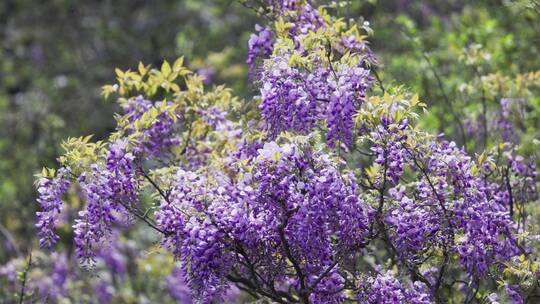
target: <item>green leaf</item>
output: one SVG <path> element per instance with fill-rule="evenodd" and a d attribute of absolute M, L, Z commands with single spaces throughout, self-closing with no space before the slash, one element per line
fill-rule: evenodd
<path fill-rule="evenodd" d="M 166 77 L 172 72 L 170 64 L 165 60 L 162 65 L 161 67 L 161 71 L 164 77 Z"/>
<path fill-rule="evenodd" d="M 138 67 L 139 74 L 142 76 L 143 75 L 145 75 L 148 69 L 142 62 L 139 62 Z"/>
<path fill-rule="evenodd" d="M 178 72 L 182 70 L 183 66 L 184 56 L 177 58 L 173 65 L 173 70 L 174 72 Z"/>

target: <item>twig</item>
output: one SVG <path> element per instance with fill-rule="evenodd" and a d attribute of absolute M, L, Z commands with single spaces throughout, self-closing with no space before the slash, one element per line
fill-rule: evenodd
<path fill-rule="evenodd" d="M 372 71 L 381 89 L 384 95 L 385 92 L 386 94 L 386 91 L 381 78 L 380 77 L 376 69 L 372 69 Z"/>
<path fill-rule="evenodd" d="M 331 58 L 332 52 L 332 46 L 330 41 L 329 40 L 327 41 L 328 45 L 328 49 L 326 53 L 327 61 L 328 59 L 329 66 L 333 74 L 337 84 L 338 81 L 339 83 L 339 78 L 333 66 Z"/>
<path fill-rule="evenodd" d="M 257 290 L 257 293 L 258 293 L 275 301 L 283 304 L 288 303 L 290 302 L 285 301 L 279 297 L 276 296 L 263 290 L 258 290 L 256 288 L 251 281 L 241 277 L 235 276 L 230 274 L 226 276 L 227 279 L 232 282 L 238 284 L 243 284 L 247 289 L 252 290 Z"/>
<path fill-rule="evenodd" d="M 120 202 L 121 205 L 132 214 L 144 222 L 150 227 L 160 233 L 166 236 L 171 234 L 172 233 L 163 230 L 158 227 L 153 223 L 150 220 L 146 215 L 146 213 L 142 215 L 136 210 L 135 210 L 129 206 L 122 202 Z"/>
<path fill-rule="evenodd" d="M 0 232 L 4 235 L 6 239 L 11 245 L 14 249 L 14 250 L 17 255 L 17 256 L 21 256 L 22 254 L 13 236 L 6 227 L 1 224 L 3 223 L 0 223 Z"/>
<path fill-rule="evenodd" d="M 513 220 L 514 210 L 513 211 L 514 204 L 512 190 L 510 183 L 509 175 L 510 163 L 506 168 L 504 176 L 505 178 L 505 182 L 509 196 L 509 210 L 510 216 Z"/>
<path fill-rule="evenodd" d="M 463 124 L 459 116 L 455 112 L 449 97 L 446 93 L 441 79 L 437 71 L 431 62 L 428 56 L 425 52 L 422 52 L 423 57 L 426 61 L 435 78 L 442 95 L 445 103 L 449 111 L 454 118 L 458 126 L 459 130 L 461 134 L 462 140 L 463 145 L 466 147 L 467 142 L 466 135 Z"/>
<path fill-rule="evenodd" d="M 19 297 L 19 304 L 22 304 L 24 300 L 24 296 L 27 279 L 27 275 L 32 265 L 32 251 L 30 251 L 27 265 L 24 271 L 23 270 L 23 275 Z"/>
<path fill-rule="evenodd" d="M 150 183 L 159 193 L 168 203 L 170 203 L 168 195 L 150 178 L 146 172 L 141 168 L 142 175 L 144 176 L 146 180 L 150 182 Z"/>
<path fill-rule="evenodd" d="M 445 205 L 445 203 L 438 193 L 425 168 L 418 161 L 416 157 L 412 152 L 407 149 L 407 150 L 412 157 L 415 165 L 421 172 L 424 176 L 427 181 L 441 208 L 447 225 L 450 231 L 450 242 L 453 243 L 454 242 L 455 228 L 450 218 L 450 214 Z M 448 246 L 445 239 L 443 247 L 444 247 L 443 252 L 444 258 L 439 270 L 439 274 L 433 290 L 434 293 L 437 294 L 437 292 L 442 283 L 447 266 L 449 262 L 448 250 Z"/>
<path fill-rule="evenodd" d="M 287 258 L 293 266 L 298 277 L 300 282 L 300 286 L 301 290 L 298 292 L 301 299 L 303 303 L 309 303 L 309 298 L 307 292 L 305 281 L 305 276 L 301 269 L 300 265 L 293 255 L 291 250 L 287 239 L 285 235 L 285 229 L 287 226 L 291 215 L 299 209 L 293 209 L 291 210 L 286 210 L 284 218 L 282 223 L 278 227 L 278 233 L 284 250 Z M 282 206 L 285 210 L 285 205 L 282 201 Z"/>

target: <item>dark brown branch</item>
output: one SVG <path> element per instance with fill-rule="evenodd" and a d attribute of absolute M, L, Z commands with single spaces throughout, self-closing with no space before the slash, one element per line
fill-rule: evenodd
<path fill-rule="evenodd" d="M 453 243 L 454 242 L 455 228 L 450 218 L 449 212 L 446 207 L 444 202 L 438 193 L 425 168 L 425 167 L 420 164 L 414 154 L 408 150 L 407 150 L 412 157 L 415 165 L 421 172 L 427 181 L 441 208 L 443 212 L 445 219 L 447 225 L 450 230 L 450 242 Z M 443 256 L 444 254 L 442 266 L 440 266 L 439 273 L 437 280 L 434 287 L 434 292 L 436 294 L 442 283 L 445 271 L 449 262 L 448 250 L 448 246 L 445 240 L 444 245 Z"/>
<path fill-rule="evenodd" d="M 150 227 L 160 233 L 166 236 L 170 235 L 172 233 L 163 230 L 158 227 L 146 216 L 146 212 L 142 215 L 136 210 L 133 208 L 122 202 L 119 202 L 128 212 L 135 216 L 144 222 Z"/>
<path fill-rule="evenodd" d="M 308 291 L 313 291 L 317 286 L 337 265 L 349 252 L 353 252 L 358 249 L 362 248 L 368 245 L 372 239 L 368 239 L 365 243 L 361 243 L 354 247 L 350 249 L 350 251 L 347 250 L 342 252 L 342 254 L 336 257 L 335 258 L 333 263 L 326 268 L 312 284 L 308 287 Z"/>
<path fill-rule="evenodd" d="M 339 80 L 339 77 L 338 77 L 336 72 L 333 66 L 331 58 L 332 52 L 332 46 L 330 41 L 329 40 L 327 41 L 328 45 L 328 49 L 326 53 L 327 61 L 328 59 L 329 66 L 335 78 L 336 82 L 340 81 Z"/>
<path fill-rule="evenodd" d="M 290 217 L 298 209 L 294 209 L 290 210 L 286 210 L 284 216 L 283 222 L 278 226 L 278 231 L 279 237 L 287 258 L 292 265 L 298 277 L 300 282 L 300 286 L 301 290 L 298 291 L 300 297 L 303 303 L 309 303 L 309 298 L 307 292 L 305 280 L 305 276 L 301 268 L 299 262 L 295 258 L 292 253 L 290 246 L 287 239 L 285 235 L 285 230 L 288 224 Z M 282 203 L 282 207 L 285 209 L 284 203 Z"/>
<path fill-rule="evenodd" d="M 146 172 L 141 168 L 141 172 L 144 177 L 159 193 L 169 204 L 170 202 L 168 196 L 154 181 L 150 178 Z"/>
<path fill-rule="evenodd" d="M 226 277 L 228 280 L 238 285 L 238 284 L 242 284 L 248 289 L 253 291 L 253 290 L 260 294 L 277 302 L 283 304 L 290 303 L 277 296 L 260 289 L 257 289 L 251 281 L 247 279 L 229 274 Z"/>
<path fill-rule="evenodd" d="M 398 261 L 405 266 L 412 278 L 415 280 L 423 282 L 433 293 L 438 303 L 442 303 L 442 301 L 439 297 L 437 293 L 433 288 L 431 282 L 427 279 L 412 265 L 405 260 L 401 258 L 397 251 L 397 250 L 391 241 L 387 231 L 386 226 L 382 218 L 382 213 L 384 209 L 384 193 L 386 188 L 387 178 L 387 163 L 385 162 L 383 173 L 383 182 L 379 190 L 379 202 L 376 215 L 376 219 L 379 229 L 378 233 L 382 233 L 382 239 L 383 241 L 389 249 L 392 259 Z M 387 155 L 386 149 L 383 154 L 386 160 Z"/>
<path fill-rule="evenodd" d="M 510 164 L 506 167 L 504 175 L 505 180 L 505 184 L 507 188 L 507 190 L 509 194 L 509 210 L 510 216 L 513 220 L 514 210 L 514 203 L 512 189 L 510 182 L 509 175 Z"/>
<path fill-rule="evenodd" d="M 387 92 L 386 91 L 381 78 L 380 77 L 376 69 L 372 69 L 371 71 L 372 71 L 377 81 L 377 82 L 383 93 L 383 94 Z"/>

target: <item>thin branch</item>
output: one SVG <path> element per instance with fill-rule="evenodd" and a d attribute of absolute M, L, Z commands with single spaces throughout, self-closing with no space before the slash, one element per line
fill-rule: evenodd
<path fill-rule="evenodd" d="M 455 232 L 455 228 L 450 218 L 449 213 L 445 205 L 445 203 L 441 198 L 437 191 L 426 170 L 418 161 L 416 157 L 412 152 L 407 149 L 407 150 L 412 157 L 415 165 L 421 172 L 427 181 L 440 206 L 443 211 L 446 223 L 450 231 L 450 241 L 453 245 Z M 444 258 L 439 270 L 439 274 L 436 283 L 435 281 L 434 292 L 436 294 L 442 283 L 447 266 L 449 262 L 448 250 L 448 246 L 445 239 L 443 252 Z"/>
<path fill-rule="evenodd" d="M 380 77 L 376 69 L 372 69 L 371 71 L 372 71 L 384 95 L 385 92 L 386 94 L 386 91 L 381 78 Z"/>
<path fill-rule="evenodd" d="M 461 134 L 462 142 L 465 147 L 467 146 L 467 142 L 466 135 L 463 124 L 460 117 L 455 113 L 453 105 L 444 88 L 441 78 L 438 73 L 434 66 L 431 62 L 428 56 L 425 52 L 422 52 L 423 57 L 426 61 L 435 78 L 442 95 L 445 103 L 449 111 L 455 120 L 458 125 L 458 128 Z"/>
<path fill-rule="evenodd" d="M 150 178 L 146 172 L 141 168 L 141 172 L 145 179 L 150 182 L 150 183 L 159 193 L 168 203 L 170 203 L 168 195 Z"/>
<path fill-rule="evenodd" d="M 509 210 L 510 216 L 513 220 L 514 210 L 514 203 L 512 191 L 512 188 L 510 184 L 509 174 L 510 164 L 506 167 L 504 176 L 505 178 L 505 184 L 507 188 L 507 190 L 509 194 Z"/>
<path fill-rule="evenodd" d="M 298 291 L 300 297 L 303 303 L 309 303 L 309 298 L 306 292 L 307 291 L 306 286 L 304 273 L 303 273 L 299 263 L 295 258 L 292 253 L 290 246 L 287 239 L 285 235 L 285 229 L 287 226 L 291 215 L 299 209 L 286 210 L 285 213 L 284 218 L 282 223 L 278 225 L 278 233 L 284 250 L 287 258 L 292 264 L 299 279 L 300 283 L 301 290 Z M 285 204 L 282 201 L 282 206 L 285 210 Z"/>
<path fill-rule="evenodd" d="M 24 300 L 24 296 L 27 279 L 28 273 L 32 265 L 32 252 L 30 251 L 27 265 L 24 271 L 23 270 L 23 275 L 20 292 L 19 297 L 19 304 L 22 304 Z"/>
<path fill-rule="evenodd" d="M 349 252 L 348 250 L 342 252 L 339 256 L 335 258 L 333 263 L 327 267 L 319 277 L 308 287 L 308 291 L 313 291 L 317 286 L 337 265 Z M 358 244 L 358 245 L 350 249 L 350 252 L 354 252 L 356 250 L 364 247 L 368 245 L 372 239 L 369 239 L 367 242 Z"/>
<path fill-rule="evenodd" d="M 258 293 L 279 303 L 285 304 L 291 302 L 288 302 L 275 295 L 274 295 L 263 290 L 258 290 L 253 284 L 250 280 L 240 277 L 229 274 L 229 275 L 226 276 L 227 280 L 228 280 L 236 284 L 243 284 L 247 289 L 254 290 Z"/>
<path fill-rule="evenodd" d="M 156 226 L 146 215 L 146 213 L 142 215 L 136 210 L 135 210 L 126 204 L 122 202 L 119 202 L 122 206 L 132 214 L 144 222 L 150 227 L 160 233 L 166 236 L 171 234 L 172 233 L 163 230 Z"/>
<path fill-rule="evenodd" d="M 187 134 L 185 139 L 184 140 L 184 144 L 181 150 L 180 155 L 184 155 L 186 153 L 189 143 L 191 139 L 192 129 L 191 125 L 190 128 L 188 130 L 188 134 Z"/>
<path fill-rule="evenodd" d="M 327 61 L 328 59 L 329 66 L 335 78 L 336 82 L 340 81 L 339 80 L 339 78 L 333 66 L 331 58 L 332 52 L 332 46 L 330 41 L 329 40 L 327 41 L 328 45 L 328 49 L 326 53 Z"/>
<path fill-rule="evenodd" d="M 481 100 L 482 110 L 482 115 L 483 139 L 483 149 L 485 150 L 487 146 L 488 137 L 487 122 L 487 110 L 486 101 L 485 90 L 482 86 L 482 96 Z"/>
<path fill-rule="evenodd" d="M 275 18 L 273 13 L 269 6 L 262 1 L 255 1 L 262 10 L 262 12 L 254 6 L 249 4 L 247 0 L 238 0 L 239 3 L 246 8 L 251 10 L 255 12 L 257 15 L 261 15 L 261 16 L 269 21 L 273 21 L 274 17 Z"/>

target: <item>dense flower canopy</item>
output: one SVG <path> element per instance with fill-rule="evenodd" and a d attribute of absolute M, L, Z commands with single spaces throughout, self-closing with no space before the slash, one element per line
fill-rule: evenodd
<path fill-rule="evenodd" d="M 123 113 L 117 115 L 118 129 L 105 141 L 90 144 L 89 138 L 71 139 L 64 144 L 66 152 L 60 159 L 62 167 L 57 173 L 46 169 L 38 184 L 40 210 L 37 225 L 43 246 L 52 246 L 58 239 L 55 230 L 62 207 L 62 196 L 72 183 L 79 188 L 85 203 L 73 225 L 77 255 L 84 266 L 93 267 L 101 249 L 110 246 L 116 229 L 141 220 L 161 235 L 161 245 L 172 253 L 179 266 L 170 278 L 185 282 L 192 298 L 206 304 L 225 296 L 234 286 L 254 297 L 281 303 L 442 303 L 455 290 L 463 290 L 461 301 L 471 302 L 482 286 L 486 291 L 497 289 L 493 282 L 512 263 L 531 255 L 530 243 L 536 236 L 525 234 L 524 205 L 536 199 L 534 162 L 516 154 L 510 143 L 474 156 L 440 136 L 433 136 L 417 128 L 418 111 L 426 106 L 401 87 L 386 89 L 374 80 L 378 62 L 369 48 L 361 26 L 338 19 L 304 1 L 271 2 L 275 23 L 257 27 L 249 42 L 248 64 L 260 94 L 250 103 L 239 101 L 225 87 L 204 88 L 204 79 L 186 69 L 181 58 L 171 65 L 165 61 L 159 70 L 140 64 L 137 71 L 117 71 L 118 84 L 103 87 L 105 95 L 118 94 Z M 507 287 L 507 296 L 519 304 L 521 294 L 513 287 Z M 150 190 L 153 194 L 151 206 L 142 203 L 141 197 Z"/>

